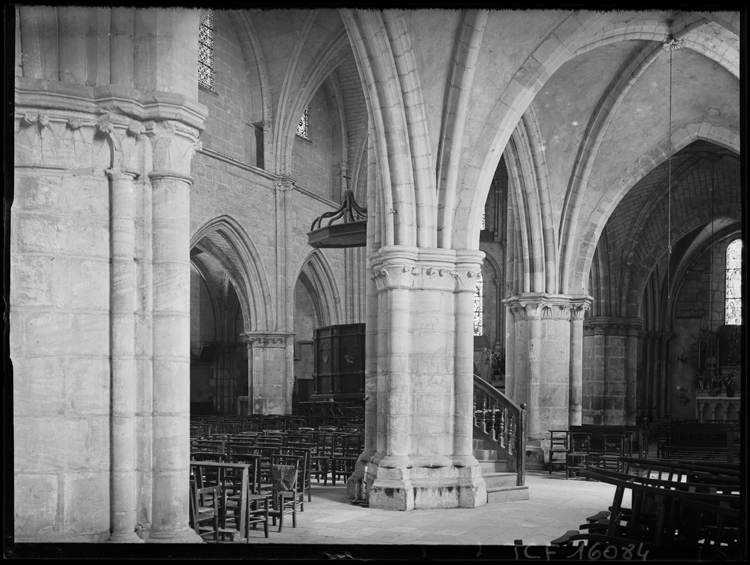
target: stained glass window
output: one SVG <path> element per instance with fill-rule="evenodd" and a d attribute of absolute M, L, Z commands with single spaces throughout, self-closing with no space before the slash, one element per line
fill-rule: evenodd
<path fill-rule="evenodd" d="M 214 25 L 213 14 L 210 9 L 200 26 L 199 37 L 199 50 L 198 71 L 199 85 L 204 87 L 210 90 L 214 90 L 214 58 L 213 54 L 214 42 Z"/>
<path fill-rule="evenodd" d="M 474 335 L 479 336 L 483 335 L 483 278 L 480 271 L 477 275 L 474 297 L 474 310 L 473 321 Z"/>
<path fill-rule="evenodd" d="M 730 325 L 741 325 L 741 265 L 742 243 L 742 239 L 736 239 L 728 245 L 726 252 L 726 273 L 725 296 L 725 324 Z"/>
<path fill-rule="evenodd" d="M 483 212 L 481 220 L 481 224 L 480 228 L 481 230 L 485 230 L 486 228 L 486 212 Z"/>
<path fill-rule="evenodd" d="M 309 106 L 304 110 L 299 122 L 296 133 L 299 136 L 309 140 Z"/>

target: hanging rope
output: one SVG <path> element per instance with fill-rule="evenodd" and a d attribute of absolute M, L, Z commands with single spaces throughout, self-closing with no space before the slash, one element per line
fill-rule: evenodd
<path fill-rule="evenodd" d="M 709 282 L 710 304 L 708 325 L 710 331 L 712 327 L 713 310 L 714 300 L 714 288 L 713 284 L 714 266 L 714 214 L 715 172 L 715 164 L 716 158 L 711 158 L 711 228 L 710 251 L 710 278 Z"/>

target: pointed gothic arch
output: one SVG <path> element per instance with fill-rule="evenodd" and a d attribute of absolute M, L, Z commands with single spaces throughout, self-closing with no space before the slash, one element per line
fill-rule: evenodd
<path fill-rule="evenodd" d="M 270 289 L 267 276 L 259 254 L 252 242 L 238 222 L 228 215 L 224 215 L 209 221 L 196 231 L 191 240 L 191 249 L 196 248 L 211 254 L 220 262 L 227 272 L 236 290 L 242 307 L 244 328 L 245 332 L 256 331 L 269 331 L 275 329 L 275 324 Z"/>

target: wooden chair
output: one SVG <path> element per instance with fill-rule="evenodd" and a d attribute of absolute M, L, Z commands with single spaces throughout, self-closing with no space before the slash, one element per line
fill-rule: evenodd
<path fill-rule="evenodd" d="M 569 430 L 550 430 L 550 444 L 548 466 L 549 474 L 553 473 L 554 467 L 561 466 L 564 470 L 567 465 L 567 454 L 569 451 Z"/>
<path fill-rule="evenodd" d="M 567 479 L 584 469 L 590 464 L 590 440 L 591 434 L 586 432 L 570 432 L 568 444 L 570 449 L 566 454 L 565 464 L 566 478 Z"/>
<path fill-rule="evenodd" d="M 298 447 L 286 446 L 281 448 L 281 454 L 286 455 L 290 455 L 302 458 L 300 468 L 298 483 L 302 498 L 302 503 L 299 510 L 304 513 L 304 495 L 307 494 L 308 502 L 311 502 L 311 470 L 312 449 L 310 446 L 304 447 Z"/>
<path fill-rule="evenodd" d="M 599 454 L 596 460 L 597 465 L 605 469 L 613 469 L 619 471 L 623 467 L 620 458 L 631 456 L 627 448 L 627 434 L 617 433 L 611 434 L 605 433 L 603 436 L 603 452 Z"/>
<path fill-rule="evenodd" d="M 336 478 L 341 478 L 345 483 L 355 470 L 356 463 L 362 451 L 363 437 L 356 434 L 348 434 L 335 436 L 336 442 L 331 462 L 332 485 L 336 485 Z"/>
<path fill-rule="evenodd" d="M 195 461 L 218 462 L 226 462 L 226 457 L 224 453 L 216 452 L 200 451 L 191 453 L 191 459 Z"/>
<path fill-rule="evenodd" d="M 270 505 L 270 494 L 261 492 L 260 472 L 261 464 L 261 456 L 256 454 L 235 453 L 234 458 L 236 463 L 246 464 L 248 467 L 248 492 L 246 496 L 246 529 L 245 536 L 249 544 L 249 530 L 251 525 L 253 530 L 256 530 L 258 525 L 262 525 L 265 537 L 268 538 L 268 529 Z"/>
<path fill-rule="evenodd" d="M 272 494 L 272 508 L 269 512 L 275 527 L 277 517 L 279 521 L 279 533 L 282 529 L 285 515 L 292 514 L 292 526 L 296 529 L 296 517 L 297 507 L 300 503 L 297 485 L 299 470 L 300 458 L 295 456 L 276 455 L 272 457 L 271 468 Z"/>
<path fill-rule="evenodd" d="M 311 455 L 311 474 L 315 476 L 318 483 L 323 478 L 324 485 L 327 485 L 328 475 L 332 467 L 332 463 L 334 448 L 334 433 L 317 433 L 315 436 L 315 447 Z"/>
<path fill-rule="evenodd" d="M 202 539 L 206 540 L 210 537 L 212 542 L 219 542 L 219 521 L 221 509 L 220 506 L 221 488 L 217 486 L 198 488 L 196 481 L 190 481 L 190 522 L 194 530 Z M 209 523 L 208 528 L 202 525 Z"/>

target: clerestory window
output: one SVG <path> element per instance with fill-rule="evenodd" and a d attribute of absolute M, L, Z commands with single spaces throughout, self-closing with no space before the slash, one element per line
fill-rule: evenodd
<path fill-rule="evenodd" d="M 308 140 L 310 139 L 309 132 L 309 106 L 304 109 L 304 110 L 299 122 L 296 133 L 296 135 Z"/>
<path fill-rule="evenodd" d="M 214 20 L 212 10 L 209 10 L 200 27 L 199 36 L 199 46 L 198 73 L 199 85 L 209 90 L 214 91 Z"/>
<path fill-rule="evenodd" d="M 741 271 L 742 239 L 735 239 L 727 246 L 725 262 L 726 271 L 725 286 L 725 325 L 741 325 L 741 305 L 742 301 L 741 292 Z"/>
<path fill-rule="evenodd" d="M 480 271 L 477 275 L 474 297 L 474 311 L 473 320 L 474 336 L 479 336 L 483 335 L 483 278 Z"/>

